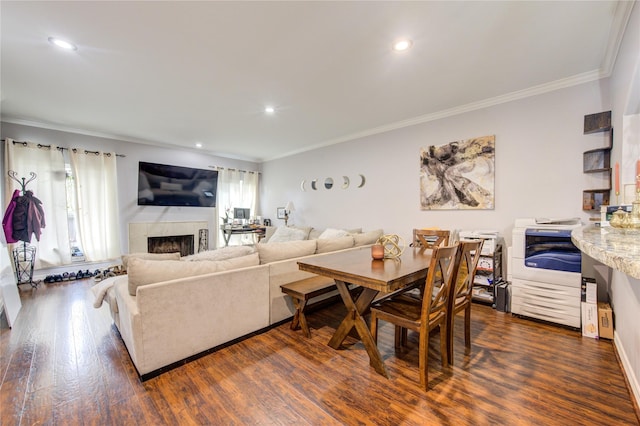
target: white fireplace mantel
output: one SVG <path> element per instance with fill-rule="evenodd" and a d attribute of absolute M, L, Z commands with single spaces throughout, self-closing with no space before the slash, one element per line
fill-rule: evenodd
<path fill-rule="evenodd" d="M 195 251 L 198 251 L 199 230 L 204 229 L 208 229 L 208 222 L 204 221 L 198 221 L 196 222 L 158 222 L 136 223 L 129 223 L 129 236 L 128 240 L 129 246 L 129 253 L 144 253 L 148 252 L 148 245 L 147 241 L 148 237 L 157 237 L 181 235 L 194 235 Z"/>

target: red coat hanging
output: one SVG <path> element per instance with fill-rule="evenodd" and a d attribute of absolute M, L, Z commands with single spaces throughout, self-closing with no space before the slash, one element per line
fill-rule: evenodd
<path fill-rule="evenodd" d="M 7 243 L 14 243 L 20 241 L 13 238 L 13 215 L 16 205 L 16 201 L 20 194 L 20 190 L 15 189 L 13 193 L 11 200 L 5 212 L 2 223 L 4 233 L 5 237 Z"/>

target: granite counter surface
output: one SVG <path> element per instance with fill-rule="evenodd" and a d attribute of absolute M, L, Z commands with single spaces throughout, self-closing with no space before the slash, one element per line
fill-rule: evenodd
<path fill-rule="evenodd" d="M 640 233 L 631 233 L 616 228 L 608 227 L 597 227 L 593 225 L 583 227 L 573 230 L 571 235 L 573 243 L 584 253 L 610 267 L 625 273 L 633 278 L 640 279 Z"/>

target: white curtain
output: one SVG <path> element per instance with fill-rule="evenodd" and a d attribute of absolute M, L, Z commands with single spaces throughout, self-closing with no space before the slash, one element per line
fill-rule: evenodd
<path fill-rule="evenodd" d="M 223 219 L 227 211 L 231 219 L 233 218 L 233 207 L 251 208 L 251 214 L 255 216 L 257 211 L 258 203 L 259 177 L 259 173 L 232 169 L 219 169 L 217 195 L 216 203 L 217 205 L 217 227 L 218 231 L 217 246 L 220 247 L 224 246 L 224 241 L 220 227 L 223 223 Z"/>
<path fill-rule="evenodd" d="M 30 244 L 36 247 L 36 260 L 34 268 L 38 269 L 70 264 L 71 262 L 65 189 L 66 173 L 62 150 L 53 145 L 45 146 L 33 143 L 16 143 L 11 139 L 5 139 L 5 171 L 14 170 L 19 180 L 24 177 L 28 181 L 31 172 L 36 173 L 36 178 L 27 185 L 26 189 L 32 191 L 35 197 L 41 201 L 45 216 L 45 226 L 38 242 L 33 235 Z M 15 189 L 21 189 L 20 184 L 5 176 L 5 196 L 7 204 L 10 200 Z"/>
<path fill-rule="evenodd" d="M 116 153 L 103 153 L 73 149 L 70 153 L 71 166 L 75 182 L 77 216 L 81 244 L 87 261 L 102 261 L 116 258 L 121 256 L 119 230 L 119 213 L 117 197 L 117 180 Z"/>

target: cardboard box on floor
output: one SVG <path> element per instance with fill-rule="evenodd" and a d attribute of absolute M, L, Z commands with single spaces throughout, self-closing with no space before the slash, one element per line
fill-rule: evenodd
<path fill-rule="evenodd" d="M 608 303 L 601 302 L 597 304 L 598 306 L 598 327 L 599 337 L 607 339 L 613 339 L 614 330 L 613 323 L 612 309 Z"/>

